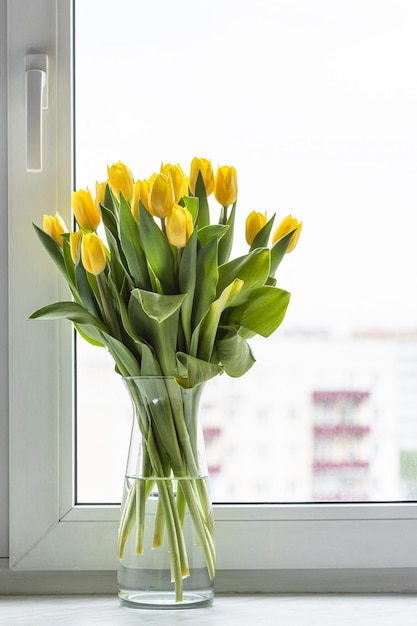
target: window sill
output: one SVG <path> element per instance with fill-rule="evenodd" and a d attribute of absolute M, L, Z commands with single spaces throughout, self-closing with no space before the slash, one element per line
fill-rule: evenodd
<path fill-rule="evenodd" d="M 365 594 L 369 593 L 388 594 L 417 594 L 417 568 L 333 568 L 323 569 L 217 570 L 216 575 L 216 594 L 307 594 L 311 593 L 324 594 Z M 116 598 L 117 590 L 116 572 L 112 570 L 100 571 L 33 571 L 9 570 L 8 559 L 0 559 L 0 596 L 28 596 L 108 594 Z"/>
<path fill-rule="evenodd" d="M 246 624 L 307 624 L 324 626 L 360 624 L 384 626 L 399 623 L 405 626 L 414 625 L 417 608 L 417 597 L 400 595 L 359 596 L 345 595 L 249 595 L 217 596 L 212 606 L 204 609 L 172 611 L 152 611 L 121 608 L 116 596 L 87 596 L 27 596 L 3 598 L 0 607 L 0 622 L 21 626 L 26 626 L 38 623 L 59 623 L 64 625 L 79 624 L 111 626 L 134 624 L 139 620 L 143 624 L 174 624 L 188 622 L 193 623 L 197 611 L 199 625 Z"/>

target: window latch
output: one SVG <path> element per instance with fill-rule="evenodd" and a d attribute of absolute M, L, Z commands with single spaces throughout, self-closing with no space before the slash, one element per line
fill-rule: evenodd
<path fill-rule="evenodd" d="M 29 54 L 25 56 L 26 68 L 26 120 L 27 124 L 26 131 L 26 169 L 30 172 L 38 172 L 42 171 L 42 124 L 43 110 L 48 109 L 48 58 L 46 54 Z"/>

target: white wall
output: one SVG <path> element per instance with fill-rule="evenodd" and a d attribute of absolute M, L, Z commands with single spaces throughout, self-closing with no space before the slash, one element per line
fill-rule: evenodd
<path fill-rule="evenodd" d="M 6 72 L 7 58 L 7 48 L 6 35 L 7 27 L 6 16 L 7 0 L 0 0 L 0 225 L 0 376 L 0 557 L 8 557 L 8 318 L 7 314 L 8 308 L 8 286 L 7 282 L 8 268 L 7 262 L 8 256 L 7 243 L 8 245 L 7 210 L 7 78 Z"/>

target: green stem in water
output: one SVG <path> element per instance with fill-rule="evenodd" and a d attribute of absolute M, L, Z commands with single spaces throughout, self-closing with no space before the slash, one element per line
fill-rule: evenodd
<path fill-rule="evenodd" d="M 181 482 L 183 481 L 178 481 L 177 485 L 177 489 L 176 504 L 178 512 L 181 525 L 182 529 L 183 528 L 185 519 L 186 509 L 186 500 L 184 494 L 184 493 L 181 487 Z"/>
<path fill-rule="evenodd" d="M 118 557 L 120 560 L 123 558 L 125 545 L 128 537 L 133 528 L 136 516 L 136 500 L 138 496 L 137 491 L 137 480 L 133 481 L 128 493 L 126 500 L 124 503 L 121 515 L 121 519 L 119 527 L 118 548 Z"/>
<path fill-rule="evenodd" d="M 161 498 L 159 498 L 155 515 L 154 530 L 153 536 L 152 547 L 155 548 L 162 547 L 164 543 L 165 516 Z"/>
<path fill-rule="evenodd" d="M 158 485 L 159 493 L 163 503 L 163 506 L 166 518 L 166 525 L 170 550 L 170 557 L 172 577 L 175 583 L 176 602 L 181 602 L 183 598 L 183 585 L 182 581 L 183 577 L 183 568 L 182 566 L 183 560 L 176 530 L 176 526 L 174 518 L 174 512 L 171 506 L 168 486 L 164 480 L 160 480 Z"/>
<path fill-rule="evenodd" d="M 210 579 L 213 579 L 215 575 L 215 558 L 214 543 L 212 535 L 206 523 L 201 514 L 203 508 L 199 502 L 193 489 L 190 481 L 184 480 L 182 484 L 182 488 L 187 501 L 188 507 L 190 511 L 199 540 L 204 553 Z"/>

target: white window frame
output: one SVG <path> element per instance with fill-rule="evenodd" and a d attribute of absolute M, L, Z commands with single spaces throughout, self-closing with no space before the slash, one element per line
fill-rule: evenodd
<path fill-rule="evenodd" d="M 48 303 L 68 297 L 67 290 L 35 236 L 31 223 L 41 224 L 43 213 L 51 213 L 58 209 L 68 223 L 72 162 L 72 97 L 71 74 L 72 52 L 72 0 L 7 0 L 8 87 L 8 189 L 9 253 L 8 259 L 9 317 L 10 519 L 10 550 L 8 566 L 0 578 L 0 586 L 8 576 L 22 590 L 20 573 L 57 572 L 41 590 L 46 591 L 56 588 L 56 578 L 72 570 L 95 571 L 96 575 L 89 589 L 97 592 L 108 590 L 99 573 L 115 571 L 117 565 L 115 549 L 119 512 L 115 506 L 75 506 L 73 488 L 73 384 L 71 368 L 72 330 L 68 322 L 29 322 L 25 319 L 35 309 Z M 413 503 L 381 504 L 232 505 L 215 507 L 218 560 L 217 591 L 417 591 L 417 505 Z M 42 173 L 27 172 L 25 166 L 26 134 L 25 107 L 25 55 L 31 52 L 48 54 L 49 108 L 44 114 L 44 161 Z"/>

